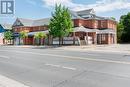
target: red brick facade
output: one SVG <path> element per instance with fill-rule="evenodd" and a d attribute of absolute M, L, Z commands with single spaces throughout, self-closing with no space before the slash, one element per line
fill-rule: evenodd
<path fill-rule="evenodd" d="M 117 28 L 117 24 L 116 21 L 110 20 L 97 20 L 91 19 L 87 20 L 83 19 L 76 19 L 72 20 L 74 21 L 74 26 L 76 27 L 83 26 L 87 28 L 96 29 L 94 28 L 99 29 L 116 29 Z"/>
<path fill-rule="evenodd" d="M 22 31 L 30 32 L 41 31 L 48 30 L 48 27 L 46 26 L 36 26 L 32 27 L 34 26 L 30 27 L 22 26 L 20 27 L 14 27 L 13 29 L 14 33 L 18 33 Z"/>
<path fill-rule="evenodd" d="M 117 25 L 116 21 L 110 19 L 106 19 L 105 21 L 105 19 L 101 20 L 93 19 L 73 19 L 74 27 L 78 27 L 82 26 L 86 28 L 92 29 L 96 29 L 100 30 L 105 29 L 115 30 L 115 34 L 109 33 L 109 32 L 97 34 L 96 32 L 89 32 L 87 35 L 86 32 L 77 32 L 74 34 L 78 37 L 79 37 L 80 40 L 85 40 L 85 36 L 88 36 L 92 38 L 92 44 L 112 44 L 116 43 L 116 29 Z M 44 26 L 28 26 L 30 27 L 26 26 L 14 26 L 13 29 L 14 33 L 20 33 L 21 31 L 32 32 L 43 31 L 48 30 L 48 26 L 46 25 Z M 30 45 L 28 44 L 33 44 L 34 40 L 34 36 L 29 37 L 31 36 L 28 37 L 23 41 L 24 43 Z"/>
<path fill-rule="evenodd" d="M 83 26 L 87 28 L 94 29 L 100 29 L 98 30 L 107 29 L 111 29 L 115 30 L 115 33 L 116 33 L 117 26 L 117 22 L 112 20 L 99 20 L 91 19 L 87 20 L 83 19 L 75 19 L 73 20 L 74 22 L 74 26 L 76 27 Z M 114 34 L 110 34 L 106 33 L 104 34 L 97 34 L 97 43 L 100 44 L 115 44 L 117 40 L 116 39 L 117 35 L 116 37 L 116 34 L 112 35 Z M 89 32 L 91 33 L 88 33 L 88 37 L 89 36 L 93 38 L 93 42 L 96 34 L 94 33 Z M 76 34 L 76 36 L 82 37 L 82 35 L 86 36 L 85 35 L 83 32 L 81 36 L 81 34 Z"/>

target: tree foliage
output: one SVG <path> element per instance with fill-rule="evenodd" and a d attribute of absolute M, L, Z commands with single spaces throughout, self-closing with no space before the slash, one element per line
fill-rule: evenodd
<path fill-rule="evenodd" d="M 24 42 L 24 41 L 21 43 L 21 42 L 20 40 L 20 44 L 25 44 L 26 44 L 26 37 L 28 36 L 27 32 L 23 31 L 21 31 L 19 36 L 22 40 L 25 39 L 25 43 Z"/>
<path fill-rule="evenodd" d="M 124 28 L 122 24 L 123 23 L 118 23 L 117 28 L 117 35 L 118 39 L 117 37 L 118 42 L 122 42 L 122 36 Z"/>
<path fill-rule="evenodd" d="M 34 37 L 34 38 L 39 39 L 47 37 L 46 36 L 46 34 L 42 32 L 39 32 L 35 34 Z"/>
<path fill-rule="evenodd" d="M 4 39 L 8 40 L 12 40 L 13 38 L 13 33 L 10 31 L 6 31 L 4 34 Z"/>
<path fill-rule="evenodd" d="M 117 29 L 118 33 L 118 40 L 119 38 L 121 42 L 125 42 L 126 43 L 130 42 L 130 11 L 127 15 L 123 15 L 120 17 L 120 21 L 118 25 L 118 31 Z"/>
<path fill-rule="evenodd" d="M 62 37 L 67 36 L 71 31 L 72 33 L 72 28 L 73 26 L 70 12 L 69 12 L 68 8 L 64 7 L 66 6 L 56 5 L 55 7 L 55 11 L 52 15 L 52 18 L 50 19 L 49 30 L 50 35 L 52 35 L 54 37 L 59 37 L 59 45 L 60 43 L 60 38 L 64 38 Z"/>
<path fill-rule="evenodd" d="M 39 39 L 39 44 L 41 44 L 42 46 L 43 42 L 43 38 L 46 38 L 48 36 L 46 34 L 42 32 L 39 32 L 35 34 L 34 37 L 35 39 Z"/>
<path fill-rule="evenodd" d="M 24 39 L 25 38 L 28 36 L 27 33 L 28 32 L 23 31 L 21 32 L 20 33 L 20 38 Z"/>

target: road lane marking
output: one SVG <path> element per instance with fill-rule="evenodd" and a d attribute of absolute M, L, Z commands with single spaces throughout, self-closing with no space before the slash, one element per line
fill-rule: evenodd
<path fill-rule="evenodd" d="M 57 67 L 60 67 L 60 65 L 48 64 L 48 63 L 44 65 L 48 66 Z"/>
<path fill-rule="evenodd" d="M 78 70 L 76 68 L 68 67 L 62 66 L 62 68 L 72 70 Z"/>
<path fill-rule="evenodd" d="M 111 60 L 101 59 L 97 59 L 84 57 L 68 56 L 62 55 L 50 54 L 46 54 L 42 53 L 44 54 L 40 53 L 35 53 L 37 52 L 33 53 L 35 52 L 30 52 L 16 51 L 11 51 L 11 52 L 22 53 L 28 53 L 38 55 L 50 56 L 55 57 L 53 56 L 58 57 L 59 57 L 71 59 L 78 60 L 85 60 L 92 61 L 101 62 L 112 63 L 121 64 L 125 64 L 130 65 L 130 62 L 120 61 Z M 1 51 L 10 52 L 9 50 L 0 50 Z"/>
<path fill-rule="evenodd" d="M 69 67 L 58 65 L 46 63 L 45 65 L 48 66 L 59 68 L 61 68 L 71 70 L 78 70 L 75 68 Z"/>

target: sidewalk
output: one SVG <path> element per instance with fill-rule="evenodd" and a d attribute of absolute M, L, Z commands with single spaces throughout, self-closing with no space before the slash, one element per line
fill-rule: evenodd
<path fill-rule="evenodd" d="M 1 75 L 0 76 L 0 87 L 28 87 L 30 86 L 25 86 L 25 85 L 13 80 Z"/>
<path fill-rule="evenodd" d="M 125 53 L 129 53 L 130 55 L 130 44 L 115 44 L 113 45 L 95 45 L 81 46 L 60 46 L 62 47 L 56 46 L 39 46 L 25 45 L 20 45 L 14 46 L 16 45 L 10 46 L 6 46 L 9 47 L 14 47 L 18 48 L 16 47 L 25 48 L 30 48 L 45 49 L 52 49 L 50 48 L 63 50 L 78 51 L 83 51 L 83 52 L 87 51 L 91 51 L 106 52 L 110 52 Z"/>
<path fill-rule="evenodd" d="M 65 46 L 57 48 L 58 49 L 66 50 L 77 51 L 92 51 L 105 52 L 111 52 L 124 53 L 129 53 L 130 55 L 130 44 L 117 44 L 115 45 L 96 45 L 82 46 Z"/>

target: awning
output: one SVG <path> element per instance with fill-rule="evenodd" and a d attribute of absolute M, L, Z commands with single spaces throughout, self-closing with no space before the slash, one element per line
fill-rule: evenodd
<path fill-rule="evenodd" d="M 37 33 L 40 32 L 44 32 L 42 33 L 48 34 L 50 32 L 47 30 L 43 31 L 41 31 L 35 32 L 30 32 L 29 31 L 28 36 L 33 36 Z"/>
<path fill-rule="evenodd" d="M 86 28 L 82 26 L 78 27 L 73 28 L 73 32 L 89 32 L 87 33 L 91 32 L 89 33 L 94 32 L 98 34 L 109 33 L 115 34 L 117 32 L 115 30 L 111 29 L 106 29 L 102 30 L 96 29 L 92 29 Z"/>
<path fill-rule="evenodd" d="M 116 31 L 112 29 L 103 29 L 105 30 L 100 30 L 96 33 L 99 34 L 108 34 L 106 33 L 116 34 Z"/>

